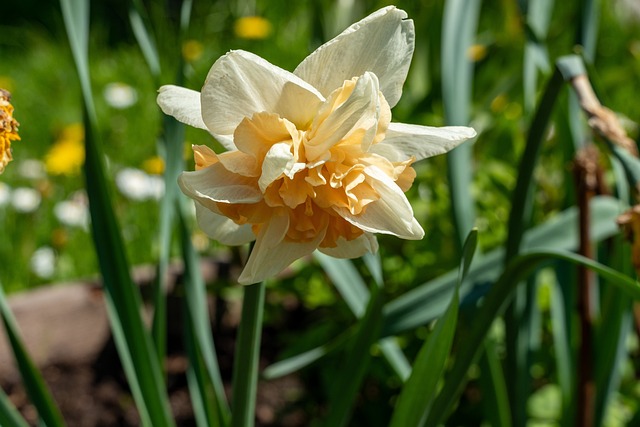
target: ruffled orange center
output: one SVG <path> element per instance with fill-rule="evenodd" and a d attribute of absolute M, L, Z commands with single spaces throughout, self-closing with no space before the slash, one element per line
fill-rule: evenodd
<path fill-rule="evenodd" d="M 342 87 L 333 92 L 320 109 L 313 121 L 301 129 L 286 119 L 272 113 L 260 112 L 244 119 L 237 127 L 234 134 L 234 142 L 238 150 L 217 155 L 205 146 L 194 146 L 197 170 L 219 162 L 229 171 L 252 179 L 252 184 L 262 192 L 263 199 L 257 203 L 216 203 L 218 210 L 238 224 L 252 224 L 255 235 L 273 215 L 289 215 L 289 228 L 284 239 L 300 242 L 311 241 L 322 233 L 326 234 L 319 247 L 336 247 L 339 237 L 349 241 L 363 235 L 363 230 L 345 220 L 337 211 L 345 209 L 356 216 L 364 212 L 368 205 L 380 199 L 375 180 L 367 174 L 368 167 L 380 169 L 405 192 L 411 185 L 416 174 L 411 165 L 413 159 L 402 162 L 392 162 L 381 156 L 367 152 L 370 146 L 383 140 L 391 117 L 390 108 L 380 91 L 374 119 L 364 115 L 346 131 L 338 132 L 335 114 L 353 92 L 358 78 L 344 82 Z"/>

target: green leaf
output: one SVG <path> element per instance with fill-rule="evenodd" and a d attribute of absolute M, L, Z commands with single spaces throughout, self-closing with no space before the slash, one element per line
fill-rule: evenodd
<path fill-rule="evenodd" d="M 362 317 L 366 309 L 366 306 L 369 299 L 369 292 L 364 281 L 350 260 L 334 258 L 317 251 L 313 255 L 320 264 L 338 290 L 347 305 L 357 318 Z"/>
<path fill-rule="evenodd" d="M 135 37 L 153 76 L 158 80 L 161 70 L 159 56 L 154 37 L 151 31 L 144 5 L 140 0 L 132 0 L 129 9 L 129 19 Z"/>
<path fill-rule="evenodd" d="M 192 398 L 201 400 L 203 409 L 207 412 L 208 417 L 213 413 L 218 424 L 208 424 L 226 426 L 230 416 L 218 363 L 215 348 L 210 329 L 210 321 L 207 303 L 206 288 L 200 270 L 200 259 L 191 242 L 190 234 L 184 221 L 185 199 L 180 197 L 182 210 L 178 212 L 183 258 L 185 265 L 184 283 L 186 310 L 188 318 L 184 320 L 188 335 L 188 343 L 191 348 L 190 357 L 190 365 L 194 366 L 193 373 L 197 382 L 197 394 L 192 393 Z M 213 396 L 209 395 L 209 386 L 213 387 Z"/>
<path fill-rule="evenodd" d="M 381 337 L 388 337 L 419 326 L 427 324 L 437 318 L 441 317 L 452 296 L 459 270 L 454 270 L 417 287 L 386 304 L 383 309 L 384 321 Z M 526 232 L 523 241 L 523 247 L 526 251 L 551 249 L 566 250 L 575 250 L 578 244 L 577 227 L 577 209 L 573 207 L 560 213 L 550 220 Z M 504 250 L 498 249 L 474 258 L 469 270 L 468 278 L 460 288 L 460 298 L 471 297 L 472 292 L 476 293 L 475 298 L 478 299 L 486 293 L 485 288 L 475 289 L 472 283 L 494 282 L 502 272 L 504 260 Z M 608 196 L 597 196 L 592 199 L 590 206 L 592 217 L 590 232 L 594 243 L 620 233 L 615 219 L 621 211 L 621 204 L 619 200 Z M 303 353 L 275 363 L 266 369 L 263 375 L 267 378 L 274 378 L 288 374 L 305 367 L 323 357 L 343 342 L 337 339 L 331 343 L 309 350 Z"/>
<path fill-rule="evenodd" d="M 268 366 L 262 373 L 263 378 L 269 380 L 281 377 L 292 373 L 298 370 L 308 366 L 327 355 L 342 348 L 350 340 L 354 333 L 354 329 L 349 329 L 328 343 L 301 353 Z"/>
<path fill-rule="evenodd" d="M 594 373 L 596 396 L 594 425 L 602 425 L 605 418 L 606 409 L 615 397 L 621 381 L 624 365 L 628 358 L 627 341 L 633 325 L 633 303 L 623 294 L 618 289 L 610 287 L 607 283 L 602 283 L 602 289 L 600 322 L 596 325 L 592 355 L 595 360 Z M 630 246 L 618 238 L 612 246 L 614 250 L 604 256 L 616 270 L 632 275 L 635 274 L 631 261 L 632 257 Z"/>
<path fill-rule="evenodd" d="M 60 0 L 64 19 L 79 77 L 84 100 L 85 126 L 85 161 L 84 168 L 91 221 L 92 234 L 103 279 L 108 312 L 115 341 L 143 423 L 156 427 L 175 426 L 169 407 L 168 399 L 157 354 L 141 318 L 141 297 L 129 274 L 129 267 L 119 227 L 113 211 L 110 194 L 110 188 L 105 178 L 105 169 L 101 146 L 97 138 L 97 121 L 89 77 L 88 52 L 89 4 L 87 0 Z"/>
<path fill-rule="evenodd" d="M 262 322 L 264 307 L 265 284 L 263 282 L 245 287 L 241 318 L 236 345 L 236 353 L 234 358 L 231 421 L 231 427 L 250 427 L 254 425 L 259 356 Z"/>
<path fill-rule="evenodd" d="M 369 300 L 370 295 L 364 280 L 350 260 L 334 258 L 316 251 L 314 255 L 333 283 L 351 310 L 357 318 L 361 318 L 366 310 L 366 305 Z M 408 377 L 410 370 L 410 364 L 394 338 L 380 343 L 380 350 L 394 372 L 403 380 Z M 383 287 L 382 268 L 378 255 L 369 254 L 363 258 L 373 277 L 378 287 Z M 312 352 L 311 355 L 320 355 L 322 352 Z M 297 360 L 304 362 L 305 358 Z"/>
<path fill-rule="evenodd" d="M 10 344 L 28 396 L 36 408 L 41 419 L 48 427 L 60 427 L 65 426 L 63 419 L 40 373 L 31 359 L 19 335 L 17 324 L 10 309 L 1 282 L 0 284 L 0 312 L 7 336 L 8 340 Z M 3 392 L 0 401 L 2 401 L 3 415 L 0 415 L 0 421 L 5 418 L 15 425 L 24 425 L 19 420 L 15 408 L 11 408 L 10 402 L 3 400 L 6 398 Z M 0 425 L 5 425 L 3 421 Z"/>
<path fill-rule="evenodd" d="M 437 322 L 434 330 L 421 348 L 413 365 L 412 371 L 398 398 L 390 425 L 392 427 L 417 427 L 422 425 L 432 403 L 435 395 L 438 382 L 444 371 L 446 362 L 452 346 L 457 320 L 459 300 L 458 295 L 458 290 L 467 273 L 476 248 L 477 240 L 477 231 L 472 229 L 463 248 L 463 256 L 460 263 L 459 274 L 452 298 L 443 316 Z"/>
<path fill-rule="evenodd" d="M 547 48 L 544 42 L 546 38 L 550 20 L 552 15 L 553 5 L 553 0 L 526 1 L 526 17 L 527 31 L 525 31 L 526 40 L 523 67 L 524 99 L 525 110 L 528 112 L 532 111 L 535 105 L 536 95 L 538 87 L 537 83 L 539 71 L 546 73 L 550 68 Z"/>
<path fill-rule="evenodd" d="M 484 353 L 479 363 L 480 373 L 480 383 L 482 388 L 483 404 L 483 411 L 485 415 L 485 420 L 489 422 L 492 427 L 508 427 L 512 425 L 511 420 L 511 412 L 506 382 L 498 350 L 499 345 L 495 339 L 487 338 L 484 343 Z"/>
<path fill-rule="evenodd" d="M 601 277 L 633 299 L 640 299 L 640 286 L 636 281 L 625 275 L 592 260 L 569 252 L 559 251 L 541 251 L 519 256 L 513 259 L 507 266 L 501 277 L 493 286 L 485 298 L 483 303 L 472 316 L 474 320 L 469 333 L 457 353 L 456 359 L 440 393 L 437 398 L 427 419 L 426 425 L 438 425 L 442 422 L 462 390 L 466 382 L 465 378 L 470 366 L 477 358 L 482 348 L 482 343 L 493 321 L 500 316 L 517 285 L 543 263 L 555 260 L 564 260 L 575 264 L 582 265 L 598 273 Z"/>
<path fill-rule="evenodd" d="M 546 87 L 528 131 L 525 149 L 522 155 L 518 171 L 516 185 L 513 192 L 511 208 L 508 223 L 508 237 L 506 245 L 506 258 L 507 262 L 519 252 L 524 232 L 530 225 L 533 202 L 533 172 L 538 160 L 541 148 L 550 120 L 554 105 L 563 83 L 561 72 L 556 68 Z"/>
<path fill-rule="evenodd" d="M 458 273 L 454 270 L 419 286 L 388 303 L 384 308 L 385 321 L 382 336 L 394 335 L 401 332 L 427 323 L 441 316 L 446 302 L 450 300 Z M 544 223 L 526 232 L 523 239 L 523 249 L 528 251 L 548 249 L 574 250 L 578 247 L 577 224 L 577 208 L 570 208 Z M 590 232 L 594 242 L 610 237 L 619 233 L 615 219 L 621 211 L 621 204 L 619 200 L 606 196 L 600 196 L 592 199 L 590 206 L 592 214 Z M 502 272 L 504 260 L 504 250 L 498 249 L 475 258 L 468 274 L 468 278 L 459 291 L 462 299 L 473 291 L 472 283 L 478 283 L 495 281 Z"/>
<path fill-rule="evenodd" d="M 1 388 L 0 389 L 0 425 L 6 427 L 28 427 L 28 424 L 22 417 L 15 407 Z"/>
<path fill-rule="evenodd" d="M 336 372 L 329 396 L 329 405 L 328 414 L 322 425 L 329 427 L 341 427 L 348 424 L 352 408 L 371 359 L 371 347 L 378 340 L 381 323 L 382 296 L 379 288 L 374 286 L 365 314 L 359 321 L 357 331 L 344 356 L 342 367 Z"/>
<path fill-rule="evenodd" d="M 560 284 L 557 280 L 551 286 L 550 307 L 552 323 L 551 329 L 554 347 L 554 354 L 557 367 L 556 372 L 557 380 L 562 396 L 562 417 L 564 426 L 570 425 L 571 417 L 572 414 L 570 410 L 574 397 L 575 370 L 573 368 L 574 364 L 573 353 L 571 348 L 572 342 L 569 329 L 571 327 L 567 323 L 568 316 L 572 316 L 573 311 L 571 306 L 567 302 L 564 294 L 560 288 Z"/>
<path fill-rule="evenodd" d="M 442 94 L 445 112 L 445 120 L 448 125 L 467 125 L 469 121 L 469 110 L 473 78 L 473 63 L 469 58 L 467 53 L 475 38 L 480 9 L 481 1 L 447 0 L 444 9 L 441 50 L 442 54 Z M 453 150 L 447 155 L 448 171 L 448 178 L 450 185 L 450 195 L 457 234 L 461 245 L 473 225 L 475 218 L 475 208 L 470 190 L 471 186 L 473 169 L 471 160 L 472 146 L 468 143 L 460 146 Z"/>

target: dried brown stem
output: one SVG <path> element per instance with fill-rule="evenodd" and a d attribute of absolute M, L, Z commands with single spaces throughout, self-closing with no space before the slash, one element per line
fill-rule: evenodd
<path fill-rule="evenodd" d="M 594 286 L 593 273 L 582 265 L 578 270 L 579 299 L 578 303 L 581 337 L 579 354 L 578 389 L 578 411 L 576 422 L 576 427 L 592 427 L 594 423 L 594 414 L 596 390 L 595 388 L 593 350 L 593 323 L 595 315 L 594 300 Z M 576 153 L 574 164 L 574 173 L 579 212 L 579 253 L 588 258 L 594 258 L 589 229 L 590 217 L 589 203 L 600 187 L 600 180 L 601 174 L 599 166 L 597 149 L 592 145 L 588 145 Z"/>

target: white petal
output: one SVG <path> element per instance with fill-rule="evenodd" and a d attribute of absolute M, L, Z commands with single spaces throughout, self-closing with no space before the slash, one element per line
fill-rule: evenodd
<path fill-rule="evenodd" d="M 254 184 L 255 179 L 232 173 L 225 169 L 221 163 L 216 163 L 198 171 L 184 172 L 180 175 L 178 182 L 181 189 L 186 195 L 199 201 L 207 207 L 211 202 L 234 203 L 256 203 L 262 199 L 262 194 Z"/>
<path fill-rule="evenodd" d="M 367 71 L 375 73 L 379 77 L 381 90 L 390 106 L 395 106 L 401 96 L 403 84 L 406 78 L 413 53 L 415 36 L 413 23 L 403 11 L 391 6 L 381 9 L 349 27 L 339 35 L 321 46 L 309 56 L 295 69 L 294 73 L 313 85 L 326 97 L 344 81 L 363 74 Z"/>
<path fill-rule="evenodd" d="M 201 93 L 202 115 L 204 122 L 212 133 L 217 136 L 230 137 L 243 118 L 250 117 L 255 113 L 262 112 L 275 113 L 297 125 L 299 129 L 304 129 L 310 122 L 324 99 L 316 89 L 295 75 L 272 64 L 256 55 L 243 51 L 231 51 L 216 61 L 209 72 Z"/>
<path fill-rule="evenodd" d="M 201 111 L 200 93 L 190 89 L 172 85 L 164 85 L 158 90 L 157 102 L 164 113 L 172 116 L 182 123 L 201 129 L 208 130 L 202 118 Z"/>
<path fill-rule="evenodd" d="M 354 240 L 348 241 L 341 237 L 337 240 L 337 247 L 333 248 L 319 248 L 319 251 L 327 255 L 337 258 L 346 258 L 351 259 L 360 257 L 368 253 L 376 253 L 378 249 L 378 245 L 376 237 L 372 233 L 366 232 Z"/>
<path fill-rule="evenodd" d="M 182 123 L 211 132 L 204 123 L 201 112 L 201 103 L 200 92 L 178 86 L 170 85 L 164 85 L 159 90 L 157 102 L 163 112 L 168 115 L 172 116 Z M 221 145 L 228 150 L 235 149 L 232 137 L 221 135 L 214 135 Z"/>
<path fill-rule="evenodd" d="M 380 199 L 367 205 L 364 211 L 357 215 L 351 214 L 347 208 L 333 208 L 340 215 L 349 222 L 363 230 L 369 232 L 395 235 L 401 238 L 412 240 L 418 240 L 424 236 L 424 232 L 413 216 L 413 211 L 410 204 L 402 191 L 391 178 L 378 168 L 374 166 L 368 166 L 364 172 L 372 178 L 371 184 L 379 195 Z"/>
<path fill-rule="evenodd" d="M 263 193 L 269 185 L 280 177 L 294 166 L 295 160 L 290 148 L 290 143 L 275 143 L 269 150 L 266 155 L 262 167 L 262 174 L 258 182 L 260 188 Z"/>
<path fill-rule="evenodd" d="M 199 226 L 209 237 L 226 245 L 241 245 L 256 240 L 250 224 L 238 225 L 228 218 L 213 212 L 196 201 L 195 203 L 196 211 L 196 218 Z"/>
<path fill-rule="evenodd" d="M 360 128 L 376 130 L 379 109 L 378 80 L 374 74 L 367 72 L 359 78 L 350 96 L 337 108 L 326 117 L 323 122 L 318 124 L 309 141 L 305 145 L 307 160 L 312 161 L 318 159 L 331 148 L 356 128 Z M 330 97 L 322 108 L 329 108 L 332 100 Z"/>
<path fill-rule="evenodd" d="M 256 243 L 253 249 L 245 267 L 238 280 L 243 286 L 263 281 L 276 275 L 296 260 L 312 253 L 324 238 L 326 229 L 316 237 L 313 241 L 300 243 L 288 241 L 284 238 L 289 226 L 289 215 L 273 216 L 270 222 L 264 225 L 256 239 Z"/>
<path fill-rule="evenodd" d="M 380 155 L 392 161 L 403 161 L 408 159 L 412 156 L 419 160 L 448 152 L 463 142 L 476 136 L 474 128 L 460 126 L 438 127 L 432 127 L 399 123 L 391 123 L 387 130 L 385 139 L 371 147 L 369 151 Z"/>

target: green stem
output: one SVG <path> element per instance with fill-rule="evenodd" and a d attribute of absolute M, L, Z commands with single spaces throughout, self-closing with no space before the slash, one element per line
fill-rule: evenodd
<path fill-rule="evenodd" d="M 254 426 L 258 371 L 258 367 L 265 288 L 264 282 L 254 285 L 246 286 L 236 347 L 236 353 L 234 362 L 231 427 L 250 427 Z"/>

